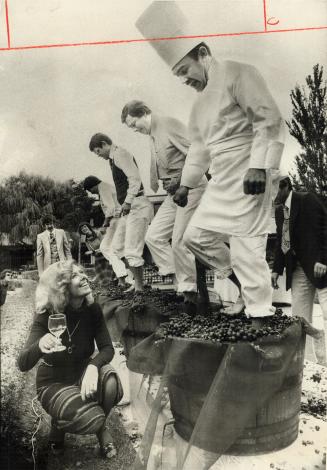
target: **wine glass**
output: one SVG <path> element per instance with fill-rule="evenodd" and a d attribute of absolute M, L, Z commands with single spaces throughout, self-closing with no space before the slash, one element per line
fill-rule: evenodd
<path fill-rule="evenodd" d="M 51 333 L 56 337 L 57 341 L 57 345 L 53 348 L 52 352 L 57 352 L 65 350 L 66 348 L 65 346 L 61 344 L 60 336 L 63 334 L 67 327 L 66 320 L 66 316 L 63 314 L 51 314 L 48 319 L 48 328 Z"/>

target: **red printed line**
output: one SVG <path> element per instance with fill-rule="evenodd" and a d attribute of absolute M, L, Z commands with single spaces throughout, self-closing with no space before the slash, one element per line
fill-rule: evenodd
<path fill-rule="evenodd" d="M 110 45 L 134 43 L 138 43 L 155 41 L 183 39 L 205 38 L 224 37 L 231 37 L 247 35 L 255 35 L 264 34 L 281 33 L 292 32 L 311 31 L 326 30 L 327 26 L 323 26 L 319 27 L 298 28 L 286 29 L 273 30 L 259 31 L 255 31 L 231 33 L 221 33 L 205 35 L 182 36 L 168 37 L 144 39 L 142 38 L 134 39 L 103 41 L 91 42 L 69 43 L 55 44 L 39 45 L 21 46 L 4 48 L 0 48 L 0 51 L 10 51 L 34 49 L 57 48 L 86 46 L 105 45 Z"/>
<path fill-rule="evenodd" d="M 7 37 L 7 41 L 8 49 L 11 49 L 10 32 L 9 19 L 9 15 L 8 2 L 9 1 L 5 0 L 5 11 L 6 23 Z"/>
<path fill-rule="evenodd" d="M 266 4 L 266 0 L 263 0 L 263 5 L 264 21 L 264 30 L 267 31 L 267 13 Z"/>

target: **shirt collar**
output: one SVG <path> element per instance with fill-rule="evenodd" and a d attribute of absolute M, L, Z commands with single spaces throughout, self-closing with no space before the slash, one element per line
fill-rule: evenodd
<path fill-rule="evenodd" d="M 55 229 L 54 229 L 51 231 L 49 231 L 48 229 L 46 230 L 48 238 L 51 239 L 51 236 L 54 236 L 55 238 Z"/>
<path fill-rule="evenodd" d="M 112 161 L 113 160 L 115 151 L 117 149 L 117 145 L 116 145 L 112 143 L 109 153 L 109 157 Z"/>
<path fill-rule="evenodd" d="M 158 125 L 158 119 L 156 115 L 152 113 L 151 114 L 151 119 L 150 132 L 150 136 L 152 136 L 153 137 Z"/>
<path fill-rule="evenodd" d="M 215 80 L 212 80 L 212 77 L 214 77 L 214 75 L 218 73 L 220 66 L 221 65 L 218 60 L 212 57 L 208 70 L 207 75 L 208 73 L 208 81 L 206 86 L 204 90 L 202 91 L 206 91 L 206 90 L 209 86 L 210 85 L 215 85 Z"/>
<path fill-rule="evenodd" d="M 290 212 L 291 206 L 292 192 L 291 190 L 286 200 L 284 205 L 289 209 Z"/>

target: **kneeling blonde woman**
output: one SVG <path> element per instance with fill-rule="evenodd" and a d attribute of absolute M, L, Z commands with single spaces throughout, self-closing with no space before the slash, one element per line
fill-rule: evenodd
<path fill-rule="evenodd" d="M 120 401 L 123 395 L 120 379 L 110 363 L 114 355 L 114 351 L 110 336 L 106 326 L 100 306 L 94 302 L 87 277 L 82 268 L 71 261 L 53 263 L 41 276 L 36 292 L 36 315 L 26 344 L 18 359 L 18 365 L 21 371 L 29 371 L 40 361 L 37 372 L 36 381 L 37 394 L 42 406 L 52 419 L 52 424 L 49 439 L 51 448 L 55 453 L 63 451 L 65 433 L 84 434 L 96 434 L 99 440 L 100 452 L 103 457 L 109 457 L 116 453 L 106 424 L 106 419 L 114 405 Z M 57 351 L 58 341 L 49 331 L 49 315 L 60 313 L 65 315 L 66 327 L 61 339 L 64 349 Z M 94 341 L 99 352 L 95 355 Z"/>

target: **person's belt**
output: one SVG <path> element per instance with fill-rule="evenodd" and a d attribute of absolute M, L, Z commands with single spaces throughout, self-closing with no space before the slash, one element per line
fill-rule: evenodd
<path fill-rule="evenodd" d="M 212 158 L 219 156 L 219 154 L 230 151 L 234 149 L 236 150 L 244 146 L 251 146 L 253 141 L 253 132 L 247 132 L 239 135 L 233 136 L 227 138 L 214 141 L 208 143 L 208 147 Z"/>

